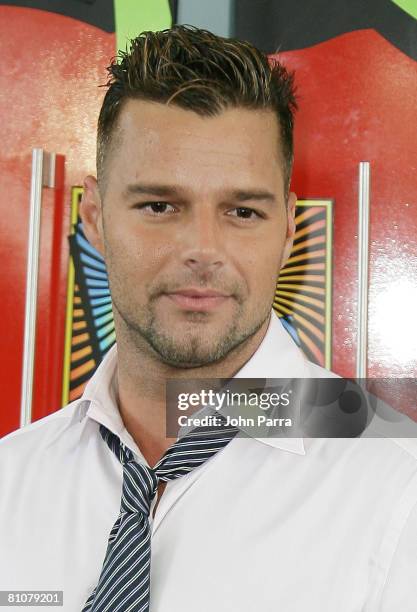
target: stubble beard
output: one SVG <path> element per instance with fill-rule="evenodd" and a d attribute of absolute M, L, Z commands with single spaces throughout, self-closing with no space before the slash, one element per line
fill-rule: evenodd
<path fill-rule="evenodd" d="M 251 338 L 264 324 L 270 313 L 270 307 L 242 330 L 241 323 L 243 316 L 244 305 L 240 304 L 232 323 L 225 330 L 219 331 L 217 342 L 210 330 L 210 324 L 207 320 L 210 314 L 202 312 L 187 312 L 188 324 L 185 331 L 182 326 L 181 338 L 178 338 L 174 332 L 170 334 L 158 323 L 156 314 L 151 301 L 146 314 L 141 320 L 131 315 L 131 309 L 119 308 L 113 299 L 114 307 L 123 323 L 124 330 L 130 340 L 139 352 L 143 351 L 145 346 L 150 347 L 159 360 L 166 365 L 179 369 L 203 367 L 221 361 L 232 351 Z"/>

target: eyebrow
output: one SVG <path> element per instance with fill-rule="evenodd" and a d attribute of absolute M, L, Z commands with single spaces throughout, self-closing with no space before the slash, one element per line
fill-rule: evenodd
<path fill-rule="evenodd" d="M 239 202 L 254 201 L 263 201 L 271 203 L 276 203 L 276 197 L 273 193 L 266 190 L 237 190 L 231 192 L 231 199 Z"/>
<path fill-rule="evenodd" d="M 138 184 L 131 184 L 127 186 L 124 192 L 124 196 L 135 195 L 139 195 L 143 194 L 148 195 L 163 196 L 172 195 L 176 195 L 179 193 L 179 189 L 174 186 L 159 184 Z"/>
<path fill-rule="evenodd" d="M 129 184 L 124 191 L 124 196 L 127 197 L 133 195 L 151 195 L 160 197 L 175 196 L 184 196 L 184 191 L 178 187 L 173 185 L 156 184 L 138 183 L 133 184 Z M 239 189 L 237 190 L 226 191 L 227 199 L 230 200 L 241 203 L 251 201 L 263 201 L 269 203 L 276 203 L 276 197 L 274 193 L 267 190 L 259 189 L 249 189 L 245 190 Z"/>

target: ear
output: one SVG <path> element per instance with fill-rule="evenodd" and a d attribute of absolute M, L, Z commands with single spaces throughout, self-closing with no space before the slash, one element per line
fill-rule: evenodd
<path fill-rule="evenodd" d="M 283 250 L 281 262 L 281 269 L 285 265 L 290 255 L 292 249 L 295 231 L 296 230 L 295 219 L 295 210 L 297 199 L 296 193 L 290 192 L 288 197 L 287 208 L 287 230 L 286 237 Z"/>
<path fill-rule="evenodd" d="M 102 203 L 96 178 L 92 176 L 87 176 L 84 180 L 84 189 L 82 199 L 79 210 L 83 225 L 83 229 L 86 236 L 91 245 L 104 257 L 103 221 L 102 223 Z"/>

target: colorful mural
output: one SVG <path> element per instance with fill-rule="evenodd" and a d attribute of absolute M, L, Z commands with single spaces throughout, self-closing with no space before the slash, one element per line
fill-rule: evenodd
<path fill-rule="evenodd" d="M 306 355 L 308 359 L 324 367 L 331 369 L 331 335 L 332 277 L 332 214 L 333 204 L 332 200 L 298 200 L 296 211 L 296 230 L 292 252 L 286 264 L 281 271 L 277 284 L 274 307 L 288 331 Z"/>
<path fill-rule="evenodd" d="M 68 276 L 68 284 L 67 305 L 62 404 L 80 397 L 86 384 L 115 340 L 114 326 L 110 293 L 105 264 L 100 254 L 90 245 L 84 234 L 81 221 L 78 215 L 78 208 L 82 193 L 82 188 L 76 187 L 72 191 L 71 216 L 71 233 L 69 237 L 70 253 Z"/>

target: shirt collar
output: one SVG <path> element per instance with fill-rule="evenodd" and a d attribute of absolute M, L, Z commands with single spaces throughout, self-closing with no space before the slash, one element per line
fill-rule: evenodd
<path fill-rule="evenodd" d="M 286 378 L 290 379 L 308 377 L 307 370 L 307 360 L 302 352 L 297 346 L 281 323 L 277 315 L 272 311 L 268 328 L 262 341 L 253 355 L 235 375 L 235 378 L 260 378 L 267 379 Z M 271 437 L 269 438 L 254 438 L 259 441 L 279 449 L 305 455 L 303 438 L 291 438 Z"/>
<path fill-rule="evenodd" d="M 234 378 L 299 378 L 308 377 L 306 368 L 307 360 L 281 324 L 276 314 L 272 311 L 268 328 L 262 341 L 253 355 L 236 374 Z M 117 407 L 117 345 L 113 345 L 88 383 L 81 399 L 80 410 L 84 411 L 84 415 L 104 425 L 120 437 L 123 442 L 140 456 L 143 456 L 132 437 L 126 429 Z M 279 449 L 305 455 L 305 450 L 302 438 L 274 438 L 254 438 L 258 441 Z"/>

